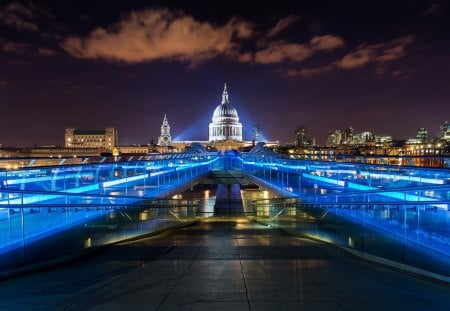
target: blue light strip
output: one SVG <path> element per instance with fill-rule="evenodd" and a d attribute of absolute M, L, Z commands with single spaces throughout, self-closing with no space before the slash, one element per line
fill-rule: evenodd
<path fill-rule="evenodd" d="M 401 180 L 419 182 L 423 183 L 443 185 L 445 183 L 443 179 L 434 179 L 422 177 L 410 176 L 391 174 L 384 174 L 368 172 L 361 172 L 360 174 L 364 176 L 367 176 L 373 178 L 385 178 L 391 180 Z"/>
<path fill-rule="evenodd" d="M 344 187 L 346 186 L 346 182 L 341 180 L 334 179 L 326 177 L 318 176 L 310 174 L 304 173 L 302 174 L 302 178 L 306 178 L 319 181 L 325 183 L 334 185 Z"/>
<path fill-rule="evenodd" d="M 294 170 L 294 174 L 301 174 L 302 178 L 308 179 L 331 185 L 352 189 L 364 192 L 382 190 L 379 188 L 361 184 L 329 176 L 342 175 L 358 180 L 357 176 L 363 176 L 365 181 L 370 178 L 377 179 L 386 179 L 394 181 L 401 180 L 413 182 L 418 182 L 423 184 L 445 185 L 445 179 L 424 177 L 418 176 L 411 176 L 411 170 L 409 175 L 368 172 L 363 170 L 357 171 L 358 164 L 344 165 L 346 169 L 332 168 L 332 165 L 310 165 L 300 164 L 306 161 L 300 160 L 293 160 L 298 161 L 298 165 L 287 164 L 286 161 L 269 162 L 269 163 L 264 162 L 248 161 L 243 160 L 243 164 L 258 167 L 266 167 L 277 170 Z M 416 194 L 410 194 L 405 191 L 401 192 L 397 191 L 387 191 L 377 193 L 381 196 L 398 200 L 411 202 L 430 201 L 438 201 L 439 199 L 429 197 Z M 419 187 L 411 187 L 409 191 L 421 190 Z M 336 164 L 337 167 L 342 167 L 342 164 Z M 317 173 L 312 175 L 311 171 Z M 363 167 L 364 165 L 359 165 Z"/>
<path fill-rule="evenodd" d="M 163 170 L 108 181 L 72 188 L 61 190 L 61 195 L 55 194 L 35 194 L 23 195 L 19 197 L 7 198 L 0 199 L 0 205 L 23 205 L 40 203 L 62 198 L 65 193 L 71 193 L 75 194 L 93 192 L 99 192 L 99 190 L 118 185 L 132 183 L 151 177 L 168 174 L 172 173 L 176 171 L 183 172 L 181 171 L 212 164 L 219 159 L 216 157 L 211 157 L 207 156 L 203 162 L 194 156 L 195 163 L 173 163 L 171 162 L 166 165 L 155 164 L 154 162 L 144 162 L 145 165 L 118 165 L 117 163 L 103 164 L 103 167 L 108 166 L 108 170 L 114 170 L 120 168 L 127 170 L 130 168 L 140 168 L 148 170 L 154 169 L 163 169 Z M 52 176 L 31 177 L 14 179 L 8 179 L 5 184 L 12 185 L 20 185 L 30 183 L 34 183 L 54 181 L 67 179 L 75 177 L 92 178 L 95 174 L 91 172 L 87 173 L 83 172 L 77 173 L 67 173 L 64 171 L 69 169 L 73 172 L 73 167 L 59 167 L 51 171 L 55 174 Z M 37 173 L 48 174 L 48 171 L 42 170 Z M 86 166 L 93 171 L 96 167 Z M 27 170 L 22 170 L 23 174 L 27 174 Z M 31 172 L 36 173 L 34 168 Z M 62 175 L 57 175 L 58 171 Z M 164 170 L 167 167 L 171 167 Z"/>
<path fill-rule="evenodd" d="M 144 175 L 140 175 L 129 177 L 123 178 L 116 180 L 104 182 L 101 185 L 101 187 L 105 188 L 121 184 L 131 182 L 137 181 L 149 177 L 149 174 L 142 174 Z"/>
<path fill-rule="evenodd" d="M 93 173 L 88 173 L 77 174 L 73 173 L 71 174 L 60 175 L 50 176 L 43 176 L 27 178 L 22 178 L 20 177 L 16 179 L 8 179 L 5 184 L 8 185 L 24 184 L 31 183 L 49 181 L 53 181 L 67 179 L 76 177 L 77 178 L 90 178 L 94 176 Z"/>

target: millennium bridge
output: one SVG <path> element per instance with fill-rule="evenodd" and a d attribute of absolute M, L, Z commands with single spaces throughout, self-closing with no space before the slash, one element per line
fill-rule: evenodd
<path fill-rule="evenodd" d="M 18 274 L 62 265 L 61 274 L 81 274 L 72 266 L 74 260 L 96 260 L 113 266 L 116 261 L 126 260 L 132 273 L 149 266 L 148 279 L 153 281 L 132 290 L 138 302 L 144 300 L 149 309 L 180 308 L 189 302 L 197 309 L 215 307 L 245 309 L 270 309 L 279 306 L 294 309 L 318 304 L 324 308 L 351 309 L 361 305 L 378 309 L 388 300 L 391 304 L 384 309 L 403 309 L 411 303 L 419 309 L 440 309 L 449 302 L 448 293 L 450 277 L 450 172 L 448 159 L 440 159 L 441 167 L 417 167 L 413 161 L 390 163 L 367 163 L 362 157 L 358 161 L 301 159 L 273 153 L 260 144 L 247 153 L 232 151 L 224 153 L 208 152 L 200 146 L 194 146 L 185 153 L 72 159 L 21 159 L 20 167 L 9 166 L 0 172 L 0 274 L 5 280 L 0 286 L 0 294 L 9 295 L 6 304 L 14 309 L 84 309 L 101 303 L 106 310 L 113 301 L 119 307 L 131 302 L 118 299 L 131 295 L 124 287 L 140 283 L 131 277 L 129 283 L 117 281 L 126 274 L 123 266 L 107 277 L 99 274 L 106 266 L 97 266 L 85 274 L 101 280 L 92 295 L 80 291 L 90 282 L 82 278 L 69 286 L 65 277 L 60 279 L 67 287 L 67 300 L 33 292 L 33 298 L 46 296 L 44 305 L 22 297 L 31 293 L 23 290 L 21 281 L 38 291 L 40 285 L 33 278 L 21 280 Z M 419 297 L 396 291 L 408 287 L 408 283 L 416 287 Z M 115 297 L 109 297 L 104 286 L 108 287 L 106 280 L 113 281 Z M 145 300 L 140 295 L 143 286 L 156 289 Z M 53 270 L 37 272 L 43 281 Z M 296 283 L 301 275 L 303 281 L 312 283 L 305 287 Z M 200 276 L 206 270 L 204 277 L 187 281 L 190 274 Z M 343 257 L 337 266 L 326 264 Z M 368 261 L 377 263 L 372 269 L 366 267 Z M 379 293 L 380 281 L 387 289 Z M 21 297 L 10 296 L 19 289 Z M 396 278 L 397 268 L 405 272 Z M 297 290 L 311 291 L 310 296 Z M 353 294 L 343 289 L 349 285 Z M 104 301 L 95 300 L 106 294 Z"/>

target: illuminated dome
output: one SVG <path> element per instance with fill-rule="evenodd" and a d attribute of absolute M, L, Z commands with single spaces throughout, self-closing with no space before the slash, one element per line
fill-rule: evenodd
<path fill-rule="evenodd" d="M 222 104 L 221 104 L 215 108 L 213 115 L 213 122 L 215 123 L 227 120 L 232 121 L 239 122 L 239 118 L 236 109 L 227 101 L 222 100 Z M 226 91 L 226 87 L 224 91 L 225 93 Z"/>
<path fill-rule="evenodd" d="M 229 103 L 228 96 L 227 87 L 225 83 L 224 90 L 222 96 L 222 101 L 220 105 L 216 107 L 213 114 L 212 121 L 209 125 L 209 140 L 214 141 L 229 140 L 242 141 L 242 125 L 239 121 L 237 110 Z"/>

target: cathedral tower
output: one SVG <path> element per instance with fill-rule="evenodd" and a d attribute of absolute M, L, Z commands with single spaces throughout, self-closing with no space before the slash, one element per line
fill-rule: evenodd
<path fill-rule="evenodd" d="M 170 126 L 167 119 L 166 115 L 164 115 L 163 124 L 162 122 L 161 129 L 161 133 L 158 139 L 158 145 L 163 146 L 167 146 L 171 145 L 172 142 L 170 132 Z"/>

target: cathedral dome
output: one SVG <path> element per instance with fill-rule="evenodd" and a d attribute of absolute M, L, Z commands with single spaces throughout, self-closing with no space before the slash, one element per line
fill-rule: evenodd
<path fill-rule="evenodd" d="M 242 141 L 242 125 L 239 121 L 237 110 L 229 103 L 228 96 L 227 87 L 225 83 L 224 90 L 222 96 L 222 101 L 220 105 L 216 107 L 213 114 L 212 121 L 209 126 L 209 140 L 214 141 L 229 140 Z"/>
<path fill-rule="evenodd" d="M 216 107 L 213 114 L 213 121 L 215 121 L 215 119 L 229 118 L 236 119 L 237 122 L 239 120 L 238 116 L 237 111 L 232 105 L 227 102 L 228 103 L 223 103 Z"/>
<path fill-rule="evenodd" d="M 224 91 L 222 97 L 222 103 L 216 107 L 214 111 L 212 121 L 213 119 L 213 123 L 232 122 L 239 122 L 239 118 L 237 112 L 237 110 L 229 103 L 227 89 L 226 85 L 225 83 Z"/>

